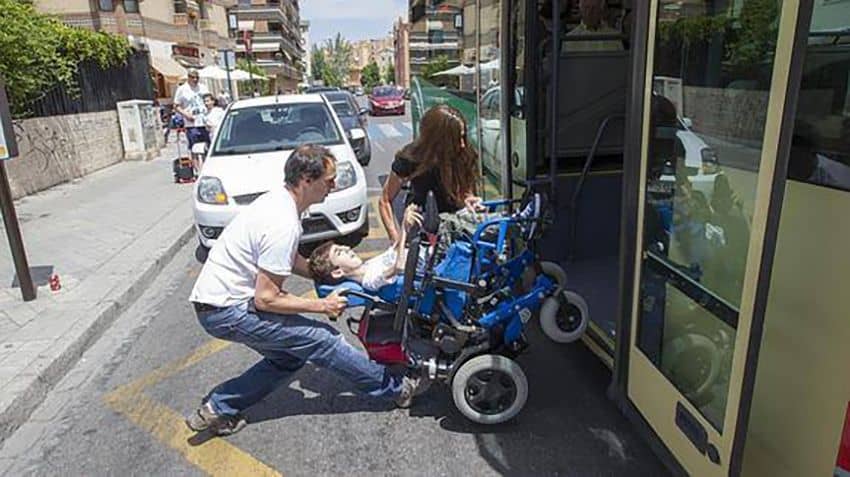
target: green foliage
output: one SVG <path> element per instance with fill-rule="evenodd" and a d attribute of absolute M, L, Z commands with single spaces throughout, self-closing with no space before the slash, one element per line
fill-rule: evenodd
<path fill-rule="evenodd" d="M 237 67 L 242 70 L 250 73 L 254 76 L 260 78 L 265 77 L 265 71 L 259 66 L 255 63 L 250 61 L 250 64 L 246 58 L 241 58 L 237 60 Z"/>
<path fill-rule="evenodd" d="M 361 84 L 368 89 L 370 89 L 380 84 L 381 83 L 380 72 L 379 67 L 374 60 L 361 70 Z"/>
<path fill-rule="evenodd" d="M 326 59 L 324 51 L 320 49 L 315 45 L 313 45 L 311 54 L 312 56 L 311 60 L 312 64 L 312 75 L 314 80 L 323 80 L 326 68 L 327 68 Z"/>
<path fill-rule="evenodd" d="M 37 13 L 31 4 L 15 0 L 0 0 L 0 74 L 5 80 L 13 114 L 24 115 L 30 103 L 58 84 L 64 85 L 72 95 L 79 90 L 76 81 L 77 64 L 86 61 L 93 61 L 103 68 L 124 64 L 131 50 L 126 38 L 67 26 L 53 17 Z"/>
<path fill-rule="evenodd" d="M 435 57 L 422 68 L 421 75 L 426 79 L 432 83 L 439 86 L 446 86 L 452 84 L 452 78 L 445 76 L 434 76 L 435 73 L 446 70 L 450 68 L 448 57 L 445 55 L 439 55 Z"/>
<path fill-rule="evenodd" d="M 691 43 L 708 40 L 715 33 L 722 32 L 726 32 L 731 25 L 731 20 L 729 16 L 725 15 L 707 16 L 701 16 L 681 17 L 671 22 L 661 22 L 658 26 L 660 39 L 665 42 L 673 40 L 687 43 Z"/>
<path fill-rule="evenodd" d="M 387 67 L 385 73 L 385 83 L 388 84 L 394 84 L 395 82 L 395 71 L 394 66 L 391 62 Z"/>
<path fill-rule="evenodd" d="M 347 81 L 352 63 L 353 55 L 353 51 L 350 43 L 342 37 L 341 33 L 337 33 L 337 36 L 332 40 L 327 40 L 324 48 L 325 52 L 325 67 L 321 75 L 325 85 L 332 86 L 342 87 Z"/>
<path fill-rule="evenodd" d="M 727 52 L 730 64 L 740 69 L 746 70 L 752 68 L 758 68 L 768 61 L 775 50 L 778 31 L 779 6 L 776 0 L 748 0 L 742 4 L 736 38 L 727 45 Z"/>

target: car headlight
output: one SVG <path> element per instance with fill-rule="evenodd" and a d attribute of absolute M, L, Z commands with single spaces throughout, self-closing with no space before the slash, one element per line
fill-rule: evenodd
<path fill-rule="evenodd" d="M 703 174 L 715 174 L 720 172 L 720 168 L 717 157 L 716 153 L 713 149 L 709 148 L 705 148 L 700 151 L 701 155 L 702 167 Z"/>
<path fill-rule="evenodd" d="M 200 202 L 208 204 L 221 205 L 227 204 L 228 199 L 221 182 L 218 178 L 209 176 L 202 176 L 199 181 L 198 188 L 198 199 Z"/>
<path fill-rule="evenodd" d="M 351 162 L 346 161 L 337 163 L 335 187 L 332 192 L 344 190 L 354 186 L 357 180 L 355 168 Z"/>

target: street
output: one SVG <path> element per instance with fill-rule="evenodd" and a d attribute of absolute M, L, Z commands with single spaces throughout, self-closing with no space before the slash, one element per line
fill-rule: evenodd
<path fill-rule="evenodd" d="M 536 324 L 530 327 L 531 350 L 519 360 L 527 375 L 531 391 L 528 403 L 516 419 L 491 428 L 470 423 L 454 408 L 448 387 L 436 384 L 407 410 L 396 409 L 387 403 L 352 393 L 348 384 L 329 371 L 307 365 L 296 377 L 247 413 L 249 427 L 227 439 L 192 434 L 182 422 L 182 415 L 195 408 L 209 388 L 244 371 L 258 359 L 247 347 L 211 339 L 197 323 L 187 298 L 201 266 L 194 258 L 195 241 L 188 242 L 141 297 L 79 361 L 20 429 L 5 441 L 0 458 L 0 475 L 341 475 L 662 475 L 667 473 L 604 394 L 610 374 L 582 344 L 560 345 L 547 341 Z M 378 176 L 387 172 L 394 152 L 410 138 L 409 117 L 368 118 L 373 157 L 367 171 L 372 203 L 370 236 L 357 250 L 368 255 L 388 246 L 374 209 L 379 186 Z M 287 280 L 287 290 L 302 295 L 312 294 L 310 282 L 296 277 Z M 340 321 L 336 325 L 353 344 L 356 340 Z"/>

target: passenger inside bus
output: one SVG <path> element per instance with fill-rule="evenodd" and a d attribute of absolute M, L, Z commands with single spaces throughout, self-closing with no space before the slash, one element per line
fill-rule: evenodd
<path fill-rule="evenodd" d="M 597 38 L 582 40 L 575 40 L 574 37 L 590 37 L 598 35 L 621 35 L 620 31 L 609 26 L 607 22 L 607 11 L 606 0 L 580 0 L 579 7 L 581 18 L 581 23 L 566 34 L 562 49 L 563 51 L 572 52 L 619 51 L 624 49 L 622 40 L 614 38 Z"/>

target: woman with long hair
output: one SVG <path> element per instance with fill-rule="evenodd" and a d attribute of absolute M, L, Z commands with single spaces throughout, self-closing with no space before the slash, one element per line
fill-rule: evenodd
<path fill-rule="evenodd" d="M 421 119 L 418 137 L 411 143 L 402 148 L 396 155 L 379 201 L 379 212 L 390 241 L 396 241 L 399 235 L 398 226 L 392 210 L 392 204 L 405 182 L 411 182 L 411 194 L 409 202 L 424 207 L 428 192 L 433 191 L 440 212 L 454 212 L 464 207 L 474 209 L 480 206 L 481 199 L 477 196 L 477 181 L 479 174 L 479 161 L 477 152 L 468 142 L 466 121 L 458 110 L 450 106 L 444 104 L 431 107 Z"/>

